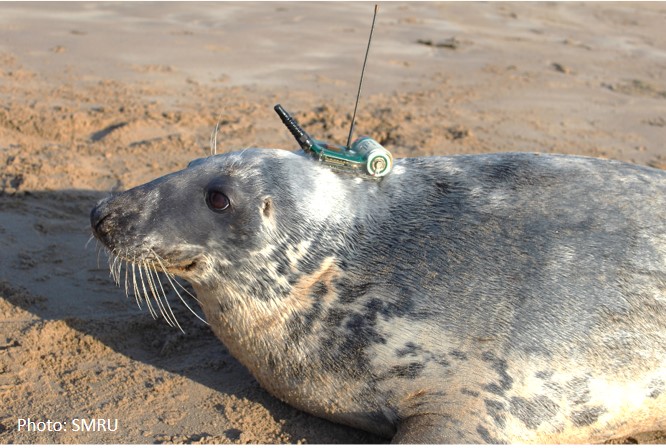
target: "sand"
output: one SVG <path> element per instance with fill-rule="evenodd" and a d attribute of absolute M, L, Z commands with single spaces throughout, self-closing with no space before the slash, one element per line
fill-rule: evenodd
<path fill-rule="evenodd" d="M 184 167 L 189 160 L 211 154 L 210 134 L 219 120 L 218 153 L 254 146 L 294 149 L 296 145 L 271 108 L 279 101 L 315 137 L 341 143 L 345 142 L 372 12 L 372 3 L 48 3 L 0 3 L 0 384 L 0 443 L 373 443 L 385 440 L 307 415 L 272 398 L 185 307 L 172 300 L 185 334 L 138 308 L 110 278 L 105 256 L 90 238 L 88 213 L 98 199 Z M 528 151 L 589 155 L 666 168 L 666 3 L 387 3 L 381 4 L 357 122 L 357 133 L 374 136 L 398 157 L 508 151 Z M 18 419 L 65 424 L 66 431 L 18 431 Z M 106 431 L 74 431 L 79 419 L 103 419 Z M 666 443 L 666 433 L 649 433 L 621 441 Z"/>

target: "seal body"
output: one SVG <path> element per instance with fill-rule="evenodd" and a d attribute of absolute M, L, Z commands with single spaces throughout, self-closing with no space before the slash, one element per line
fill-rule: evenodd
<path fill-rule="evenodd" d="M 588 443 L 666 427 L 666 172 L 629 164 L 581 157 L 513 153 L 397 160 L 393 172 L 381 181 L 364 180 L 333 172 L 300 153 L 256 149 L 197 160 L 184 169 L 100 202 L 90 215 L 94 233 L 113 253 L 135 263 L 150 263 L 191 282 L 213 331 L 271 394 L 309 413 L 408 443 L 499 443 L 503 442 Z"/>

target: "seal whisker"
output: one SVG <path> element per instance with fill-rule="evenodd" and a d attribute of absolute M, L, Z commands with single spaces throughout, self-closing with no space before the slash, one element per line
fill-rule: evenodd
<path fill-rule="evenodd" d="M 159 275 L 151 260 L 150 264 L 145 264 L 148 270 L 150 283 L 152 283 L 151 289 L 154 289 L 154 295 L 156 295 L 156 300 L 161 306 L 161 310 L 164 317 L 171 326 L 178 327 L 182 332 L 182 329 L 178 323 L 172 310 L 171 309 L 168 299 L 162 287 Z M 161 292 L 157 287 L 158 284 L 161 289 Z"/>
<path fill-rule="evenodd" d="M 243 154 L 250 149 L 253 148 L 253 145 L 248 145 L 250 146 L 247 146 L 241 150 L 240 150 L 239 155 L 241 158 Z"/>
<path fill-rule="evenodd" d="M 110 275 L 116 285 L 118 285 L 118 281 L 116 271 L 116 265 L 118 262 L 118 257 L 117 253 L 113 252 L 109 254 L 109 258 L 113 257 L 112 261 L 109 262 L 110 268 Z"/>
<path fill-rule="evenodd" d="M 135 262 L 131 262 L 132 270 L 132 282 L 135 298 L 136 301 L 139 308 L 140 309 L 142 309 L 141 304 L 141 298 L 139 290 L 138 291 L 138 286 L 136 276 L 136 266 Z"/>
<path fill-rule="evenodd" d="M 198 315 L 189 305 L 184 299 L 178 291 L 178 289 L 175 284 L 177 284 L 184 291 L 189 295 L 194 298 L 198 301 L 198 300 L 177 281 L 174 276 L 167 271 L 159 256 L 153 252 L 160 266 L 165 274 L 167 279 L 183 304 L 187 307 L 189 311 L 193 314 L 201 321 L 207 325 L 209 325 L 207 321 Z"/>
<path fill-rule="evenodd" d="M 125 291 L 126 297 L 129 297 L 128 282 L 129 265 L 129 261 L 127 260 L 127 256 L 123 259 L 125 260 L 125 281 L 124 285 L 125 287 Z M 126 250 L 126 255 L 127 255 L 127 251 Z"/>
<path fill-rule="evenodd" d="M 170 326 L 175 326 L 174 323 L 166 311 L 166 308 L 162 296 L 158 292 L 153 275 L 152 269 L 146 260 L 143 263 L 144 270 L 146 273 L 147 282 L 150 290 L 155 301 L 159 309 L 161 314 Z"/>
<path fill-rule="evenodd" d="M 201 304 L 201 303 L 198 298 L 187 290 L 177 279 L 174 275 L 170 274 L 172 278 L 181 289 L 188 295 L 198 303 Z"/>
<path fill-rule="evenodd" d="M 156 293 L 153 283 L 152 276 L 150 270 L 147 265 L 145 260 L 140 263 L 140 268 L 145 274 L 145 279 L 144 288 L 147 283 L 148 287 L 146 291 L 147 299 L 148 300 L 152 294 L 152 299 L 154 299 L 157 310 L 159 310 L 160 314 L 164 317 L 164 311 L 160 300 Z M 169 319 L 165 319 L 170 326 L 172 325 Z"/>
<path fill-rule="evenodd" d="M 121 278 L 123 259 L 118 254 L 118 259 L 116 263 L 116 270 L 115 275 L 116 279 L 116 283 L 119 287 L 121 284 Z"/>
<path fill-rule="evenodd" d="M 202 302 L 194 295 L 184 286 L 180 283 L 175 275 L 168 273 L 167 273 L 175 283 L 179 286 L 181 290 L 195 301 L 201 306 Z"/>
<path fill-rule="evenodd" d="M 109 270 L 109 274 L 112 278 L 113 269 L 112 268 L 114 259 L 113 256 L 114 256 L 113 252 L 109 251 L 106 251 L 107 261 L 108 266 Z"/>
<path fill-rule="evenodd" d="M 95 246 L 97 265 L 98 270 L 100 266 L 99 260 L 102 249 L 103 250 L 108 253 L 108 251 L 104 246 L 100 246 L 99 241 L 95 239 Z M 86 250 L 92 238 L 95 238 L 94 234 L 93 234 L 86 243 L 85 246 Z"/>
<path fill-rule="evenodd" d="M 166 276 L 171 278 L 183 291 L 198 303 L 201 304 L 198 298 L 187 290 L 177 279 L 175 275 L 167 271 L 164 265 L 160 256 L 151 249 L 152 256 L 153 255 L 159 263 L 163 271 Z"/>
<path fill-rule="evenodd" d="M 120 256 L 120 254 L 116 253 L 116 257 L 114 261 L 114 278 L 117 286 L 120 286 L 120 277 L 122 266 L 122 259 Z"/>
<path fill-rule="evenodd" d="M 176 287 L 173 283 L 174 281 L 182 290 L 190 296 L 195 297 L 177 281 L 176 278 L 171 275 L 167 275 L 167 278 L 171 284 L 182 303 L 184 304 L 191 313 L 195 315 L 195 317 L 207 325 L 209 325 L 209 323 L 195 312 L 189 305 L 178 291 Z"/>
<path fill-rule="evenodd" d="M 95 240 L 96 247 L 100 247 L 98 246 L 98 242 L 95 238 L 94 234 L 91 233 L 91 235 L 87 241 L 84 246 L 84 250 L 85 248 L 87 251 L 88 245 L 89 245 L 91 241 Z"/>
<path fill-rule="evenodd" d="M 143 293 L 143 297 L 150 312 L 153 318 L 157 319 L 157 314 L 151 301 L 148 292 L 146 288 L 142 265 L 140 262 L 138 266 L 139 277 L 141 281 L 141 286 Z"/>
<path fill-rule="evenodd" d="M 118 262 L 116 265 L 116 281 L 118 284 L 118 286 L 120 286 L 120 282 L 121 276 L 123 272 L 123 263 L 124 259 L 119 253 L 118 256 Z"/>
<path fill-rule="evenodd" d="M 119 253 L 116 253 L 115 271 L 116 283 L 119 287 L 120 285 L 120 278 L 121 276 L 123 259 Z"/>
<path fill-rule="evenodd" d="M 98 270 L 100 268 L 100 264 L 99 260 L 102 249 L 102 248 L 97 245 L 97 243 L 96 242 L 97 256 L 97 266 Z"/>
<path fill-rule="evenodd" d="M 211 149 L 211 155 L 216 155 L 217 153 L 217 136 L 222 115 L 223 112 L 220 112 L 216 125 L 214 129 L 211 133 L 210 143 Z"/>
<path fill-rule="evenodd" d="M 109 258 L 108 262 L 109 266 L 109 275 L 115 284 L 117 285 L 115 274 L 114 264 L 115 264 L 117 258 L 115 254 L 111 253 L 108 258 Z"/>
<path fill-rule="evenodd" d="M 110 267 L 110 254 L 109 250 L 104 249 L 104 252 L 107 257 L 107 263 Z M 101 253 L 101 250 L 98 250 L 97 255 L 97 267 L 99 270 L 100 266 L 100 261 L 99 261 Z"/>
<path fill-rule="evenodd" d="M 151 260 L 151 267 L 157 279 L 157 284 L 159 285 L 163 299 L 175 325 L 177 327 L 181 330 L 181 332 L 185 333 L 178 321 L 171 307 L 165 291 L 160 280 L 159 273 L 154 263 Z"/>

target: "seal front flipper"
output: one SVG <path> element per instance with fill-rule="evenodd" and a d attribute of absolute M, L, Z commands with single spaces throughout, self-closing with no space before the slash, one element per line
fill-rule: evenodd
<path fill-rule="evenodd" d="M 397 444 L 477 444 L 488 443 L 499 444 L 503 442 L 492 437 L 484 426 L 473 424 L 466 415 L 464 422 L 450 415 L 429 413 L 411 416 L 399 422 L 396 433 L 390 443 Z"/>

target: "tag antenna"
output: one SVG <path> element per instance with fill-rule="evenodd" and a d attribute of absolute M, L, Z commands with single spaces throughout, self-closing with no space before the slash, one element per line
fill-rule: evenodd
<path fill-rule="evenodd" d="M 365 56 L 363 63 L 359 85 L 352 119 L 349 133 L 346 146 L 349 149 L 354 129 L 355 119 L 363 81 L 364 73 L 368 56 L 373 33 L 378 7 L 377 3 L 374 6 L 374 13 L 367 46 Z"/>

